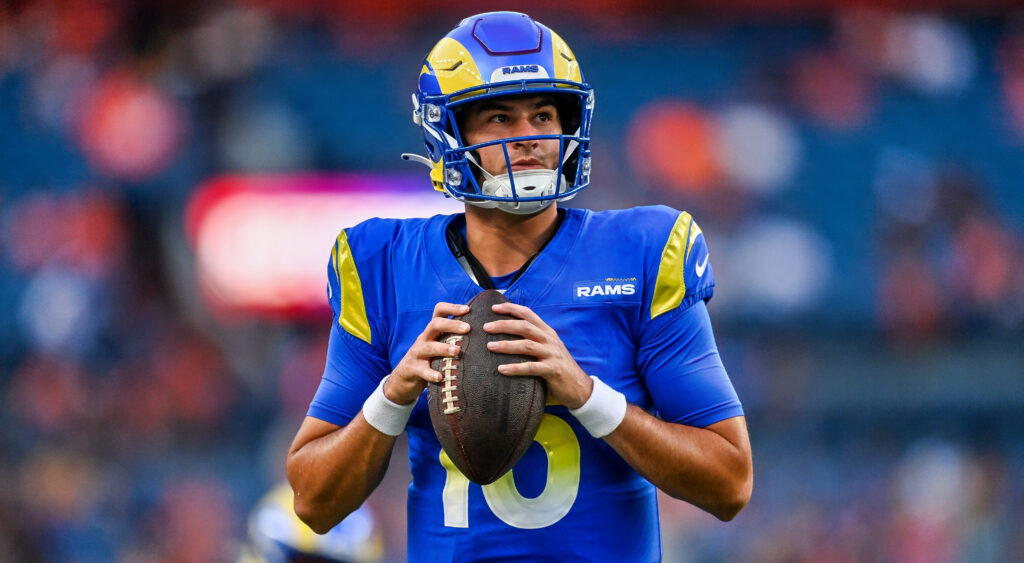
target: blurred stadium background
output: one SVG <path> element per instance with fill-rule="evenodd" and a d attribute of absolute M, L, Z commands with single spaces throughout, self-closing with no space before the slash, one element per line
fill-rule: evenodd
<path fill-rule="evenodd" d="M 724 359 L 745 405 L 754 446 L 756 483 L 751 505 L 728 525 L 677 501 L 662 502 L 664 544 L 667 561 L 1010 561 L 1024 550 L 1024 10 L 1013 0 L 816 1 L 812 0 L 553 1 L 520 8 L 559 31 L 573 47 L 597 93 L 594 184 L 572 204 L 602 209 L 663 202 L 693 212 L 708 236 L 719 289 L 710 305 Z M 283 475 L 283 457 L 321 374 L 328 330 L 322 275 L 336 231 L 367 215 L 423 214 L 459 209 L 431 191 L 420 168 L 399 161 L 399 152 L 421 150 L 409 103 L 423 55 L 464 15 L 508 7 L 494 2 L 368 3 L 291 0 L 182 1 L 6 0 L 0 11 L 0 561 L 233 561 L 245 537 L 247 513 Z M 383 532 L 387 560 L 404 559 L 406 460 L 398 450 L 385 483 L 370 500 Z"/>

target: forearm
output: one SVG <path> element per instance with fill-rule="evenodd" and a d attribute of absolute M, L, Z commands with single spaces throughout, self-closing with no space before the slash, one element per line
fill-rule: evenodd
<path fill-rule="evenodd" d="M 706 429 L 672 423 L 660 420 L 634 405 L 630 405 L 620 427 L 604 438 L 627 462 L 646 478 L 669 495 L 689 502 L 724 520 L 731 520 L 749 500 L 752 489 L 752 463 L 743 420 L 739 418 L 723 421 Z"/>
<path fill-rule="evenodd" d="M 583 371 L 554 330 L 528 308 L 514 303 L 501 303 L 491 307 L 495 313 L 512 315 L 517 319 L 492 321 L 484 325 L 484 331 L 495 334 L 512 334 L 522 338 L 488 342 L 488 349 L 497 353 L 533 356 L 537 361 L 499 365 L 499 372 L 507 376 L 540 376 L 546 380 L 549 396 L 568 408 L 593 437 L 603 438 L 634 468 L 651 482 L 672 496 L 688 501 L 724 520 L 732 519 L 748 501 L 752 490 L 752 466 L 750 449 L 744 419 L 740 417 L 729 418 L 702 429 L 663 421 L 632 405 L 627 405 L 624 395 Z"/>
<path fill-rule="evenodd" d="M 295 492 L 295 509 L 298 516 L 318 533 L 324 533 L 361 505 L 380 482 L 386 472 L 396 438 L 377 431 L 359 413 L 349 424 L 301 444 L 297 440 L 289 453 L 286 466 L 288 478 Z"/>
<path fill-rule="evenodd" d="M 436 304 L 431 321 L 388 376 L 383 378 L 363 404 L 361 411 L 343 428 L 313 417 L 307 417 L 297 433 L 287 458 L 287 475 L 294 491 L 296 514 L 315 531 L 324 533 L 361 505 L 380 482 L 386 472 L 396 437 L 404 430 L 416 402 L 429 382 L 439 382 L 442 375 L 430 367 L 431 359 L 437 357 L 455 357 L 459 352 L 458 347 L 437 340 L 442 333 L 463 334 L 469 332 L 469 324 L 449 317 L 468 313 L 468 306 L 441 302 Z"/>

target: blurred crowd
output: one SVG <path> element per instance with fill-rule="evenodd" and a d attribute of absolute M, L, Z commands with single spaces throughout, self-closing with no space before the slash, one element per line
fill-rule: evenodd
<path fill-rule="evenodd" d="M 573 203 L 598 209 L 659 202 L 690 210 L 707 234 L 719 285 L 711 306 L 724 359 L 747 409 L 755 453 L 756 488 L 751 505 L 734 523 L 722 524 L 675 500 L 661 503 L 667 561 L 1003 561 L 1024 549 L 1024 408 L 1024 352 L 1024 191 L 1024 14 L 997 8 L 950 15 L 823 7 L 784 17 L 766 0 L 756 16 L 713 17 L 652 1 L 633 14 L 602 0 L 606 11 L 555 1 L 533 13 L 572 43 L 597 91 L 594 184 Z M 391 3 L 371 9 L 309 1 L 152 2 L 25 0 L 0 4 L 0 451 L 0 561 L 224 561 L 241 554 L 250 509 L 283 475 L 283 457 L 322 373 L 328 322 L 213 316 L 196 288 L 195 265 L 184 231 L 183 209 L 197 185 L 220 174 L 242 172 L 402 170 L 398 155 L 420 145 L 409 119 L 409 97 L 425 49 L 477 5 L 458 1 L 449 13 Z M 370 501 L 384 535 L 386 560 L 403 559 L 406 465 L 397 451 L 390 475 Z"/>

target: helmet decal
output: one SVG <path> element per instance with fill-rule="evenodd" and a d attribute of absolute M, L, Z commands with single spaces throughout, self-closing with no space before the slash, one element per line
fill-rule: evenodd
<path fill-rule="evenodd" d="M 555 70 L 554 77 L 571 81 L 582 82 L 582 77 L 579 65 L 573 53 L 563 39 L 553 31 L 551 31 L 553 46 L 553 66 Z"/>
<path fill-rule="evenodd" d="M 425 68 L 435 78 L 442 92 L 453 92 L 483 85 L 484 80 L 470 52 L 458 41 L 449 37 L 444 37 L 435 47 L 428 56 Z"/>

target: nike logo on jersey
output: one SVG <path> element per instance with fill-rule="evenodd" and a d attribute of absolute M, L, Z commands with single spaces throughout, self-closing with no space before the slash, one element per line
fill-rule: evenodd
<path fill-rule="evenodd" d="M 695 270 L 698 277 L 702 277 L 704 273 L 708 263 L 709 257 L 709 253 L 706 253 L 703 262 L 698 262 L 695 266 Z"/>
<path fill-rule="evenodd" d="M 574 301 L 587 300 L 588 298 L 603 297 L 630 296 L 635 295 L 637 291 L 637 286 L 635 278 L 607 278 L 603 280 L 577 282 L 574 286 L 573 292 Z"/>

